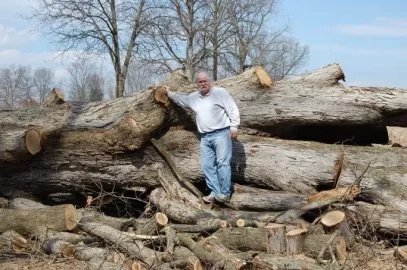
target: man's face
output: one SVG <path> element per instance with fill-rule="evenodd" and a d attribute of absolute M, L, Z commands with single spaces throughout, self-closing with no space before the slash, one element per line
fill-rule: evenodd
<path fill-rule="evenodd" d="M 201 75 L 203 76 L 198 76 L 196 82 L 198 88 L 204 93 L 210 92 L 209 91 L 211 87 L 211 83 L 210 80 L 207 76 Z"/>

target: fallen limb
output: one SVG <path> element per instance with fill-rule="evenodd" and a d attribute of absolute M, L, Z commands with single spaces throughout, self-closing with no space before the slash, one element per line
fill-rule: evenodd
<path fill-rule="evenodd" d="M 106 240 L 118 246 L 122 250 L 129 254 L 131 254 L 136 258 L 144 262 L 151 267 L 154 263 L 158 261 L 158 255 L 155 251 L 144 246 L 142 242 L 134 239 L 121 232 L 106 225 L 96 223 L 92 223 L 82 223 L 78 226 L 84 231 L 91 234 Z"/>

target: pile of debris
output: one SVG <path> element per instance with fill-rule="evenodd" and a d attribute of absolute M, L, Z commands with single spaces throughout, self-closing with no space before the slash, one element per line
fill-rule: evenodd
<path fill-rule="evenodd" d="M 196 133 L 193 114 L 169 102 L 161 87 L 166 84 L 174 91 L 188 93 L 195 89 L 181 73 L 173 73 L 169 79 L 131 96 L 97 103 L 67 103 L 59 89 L 53 89 L 41 107 L 18 111 L 0 111 L 0 192 L 4 201 L 0 214 L 0 245 L 9 252 L 18 253 L 42 250 L 48 253 L 88 261 L 91 269 L 208 269 L 309 269 L 344 268 L 349 252 L 358 243 L 368 244 L 375 240 L 390 246 L 396 246 L 395 255 L 403 261 L 407 261 L 407 250 L 401 246 L 407 238 L 407 149 L 393 140 L 390 146 L 386 126 L 407 127 L 407 90 L 393 88 L 351 87 L 340 83 L 345 77 L 339 65 L 333 64 L 307 74 L 274 83 L 260 66 L 239 75 L 216 82 L 217 86 L 226 87 L 239 107 L 242 123 L 238 140 L 233 142 L 232 180 L 235 184 L 230 202 L 209 205 L 202 202 L 205 184 L 200 165 L 199 137 Z M 94 209 L 114 204 L 118 207 L 114 218 Z"/>

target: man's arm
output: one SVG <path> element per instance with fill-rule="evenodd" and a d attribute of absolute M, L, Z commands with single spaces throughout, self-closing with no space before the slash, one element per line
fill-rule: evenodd
<path fill-rule="evenodd" d="M 238 128 L 239 124 L 240 126 L 240 114 L 237 106 L 235 102 L 231 96 L 225 88 L 223 92 L 222 90 L 222 99 L 225 110 L 228 115 L 231 122 L 231 128 L 230 126 L 232 140 L 237 138 Z"/>
<path fill-rule="evenodd" d="M 168 86 L 165 86 L 164 89 L 167 95 L 171 100 L 175 102 L 182 107 L 188 109 L 190 108 L 189 98 L 188 95 L 184 94 L 177 94 L 173 92 L 171 92 Z"/>

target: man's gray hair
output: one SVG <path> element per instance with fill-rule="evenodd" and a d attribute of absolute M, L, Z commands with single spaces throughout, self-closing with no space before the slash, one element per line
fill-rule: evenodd
<path fill-rule="evenodd" d="M 207 72 L 203 71 L 200 71 L 196 73 L 195 78 L 195 82 L 197 82 L 198 76 L 203 75 L 204 75 L 210 80 L 208 81 L 212 81 L 211 77 L 209 76 Z"/>

